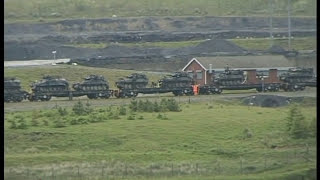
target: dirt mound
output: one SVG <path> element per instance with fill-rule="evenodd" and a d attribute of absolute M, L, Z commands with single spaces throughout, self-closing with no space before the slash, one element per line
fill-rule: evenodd
<path fill-rule="evenodd" d="M 246 50 L 240 47 L 229 41 L 222 39 L 212 39 L 214 40 L 209 40 L 202 43 L 201 43 L 193 48 L 193 51 L 199 53 L 218 52 L 227 52 L 238 53 L 242 53 L 246 51 Z"/>
<path fill-rule="evenodd" d="M 285 106 L 290 104 L 291 99 L 287 97 L 274 95 L 256 95 L 252 96 L 246 97 L 242 99 L 242 103 L 249 106 L 253 106 L 270 107 L 276 107 Z"/>
<path fill-rule="evenodd" d="M 268 49 L 267 52 L 272 53 L 279 53 L 277 54 L 281 53 L 285 53 L 286 51 L 284 48 L 278 45 L 274 45 Z"/>

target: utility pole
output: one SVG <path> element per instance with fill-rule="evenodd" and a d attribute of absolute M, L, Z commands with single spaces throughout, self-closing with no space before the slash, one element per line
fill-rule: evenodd
<path fill-rule="evenodd" d="M 288 49 L 291 50 L 291 24 L 290 9 L 290 4 L 291 0 L 288 0 Z"/>
<path fill-rule="evenodd" d="M 269 0 L 270 15 L 270 25 L 269 23 L 270 29 L 270 47 L 272 47 L 274 43 L 273 40 L 273 0 Z"/>

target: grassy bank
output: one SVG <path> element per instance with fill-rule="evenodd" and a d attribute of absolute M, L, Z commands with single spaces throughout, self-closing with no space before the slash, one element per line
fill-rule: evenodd
<path fill-rule="evenodd" d="M 288 179 L 307 174 L 310 170 L 315 168 L 316 139 L 311 137 L 304 139 L 292 139 L 286 132 L 286 119 L 289 107 L 273 108 L 249 107 L 241 105 L 238 101 L 211 101 L 199 103 L 180 104 L 181 112 L 131 112 L 128 106 L 123 106 L 126 110 L 125 115 L 120 115 L 120 107 L 112 106 L 91 109 L 89 114 L 76 116 L 71 108 L 66 109 L 67 114 L 61 113 L 58 109 L 9 113 L 5 113 L 5 174 L 9 177 L 33 177 L 40 177 L 51 178 L 52 174 L 59 179 L 74 177 L 74 178 L 85 177 L 89 179 L 121 178 L 130 179 L 210 179 L 214 178 L 219 179 Z M 300 109 L 308 125 L 316 115 L 316 106 L 301 105 Z M 10 121 L 21 118 L 25 119 L 26 129 L 12 129 Z M 63 127 L 57 128 L 56 124 L 60 119 L 66 123 Z M 34 119 L 39 123 L 34 126 Z M 81 122 L 76 124 L 74 118 Z"/>
<path fill-rule="evenodd" d="M 128 43 L 105 43 L 93 44 L 95 43 L 87 44 L 67 44 L 67 46 L 76 47 L 87 48 L 91 48 L 96 49 L 105 48 L 111 45 L 116 45 L 128 47 L 145 48 L 157 47 L 164 48 L 179 48 L 191 46 L 196 46 L 203 42 L 207 40 L 195 40 L 193 41 L 187 41 L 165 42 L 150 42 Z M 270 47 L 271 41 L 267 38 L 250 38 L 246 39 L 228 39 L 232 42 L 241 47 L 246 49 L 257 50 L 266 50 Z M 316 50 L 316 37 L 298 37 L 291 40 L 291 48 L 297 50 Z M 284 49 L 288 49 L 288 39 L 284 37 L 285 38 L 274 38 L 273 44 L 283 47 Z"/>
<path fill-rule="evenodd" d="M 124 0 L 97 0 L 93 1 L 83 0 L 70 0 L 66 1 L 62 0 L 44 0 L 40 1 L 36 0 L 25 1 L 15 0 L 4 1 L 4 16 L 6 21 L 11 22 L 19 21 L 28 22 L 36 21 L 41 22 L 56 19 L 56 20 L 68 18 L 94 18 L 111 17 L 116 14 L 119 17 L 155 16 L 269 16 L 268 6 L 269 7 L 268 1 L 260 0 L 204 0 L 196 1 L 190 0 L 186 0 L 182 2 L 177 0 L 155 0 L 151 1 L 141 0 L 130 1 Z M 292 1 L 292 16 L 316 16 L 316 0 L 300 0 L 298 1 Z M 287 1 L 274 1 L 274 16 L 287 16 Z"/>
<path fill-rule="evenodd" d="M 254 38 L 250 39 L 230 39 L 230 41 L 241 47 L 246 48 L 244 49 L 264 50 L 268 50 L 266 49 L 270 48 L 270 43 L 271 45 L 270 39 L 264 38 Z M 291 48 L 297 50 L 316 50 L 316 47 L 317 41 L 316 37 L 300 37 L 298 38 L 293 38 L 291 41 Z M 274 38 L 273 43 L 275 45 L 277 45 L 283 47 L 284 49 L 288 49 L 288 39 L 286 38 Z"/>

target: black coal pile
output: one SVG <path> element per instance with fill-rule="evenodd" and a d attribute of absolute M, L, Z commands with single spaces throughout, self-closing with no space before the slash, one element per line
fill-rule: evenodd
<path fill-rule="evenodd" d="M 286 52 L 286 50 L 282 47 L 278 45 L 274 45 L 268 49 L 267 48 L 267 52 L 275 54 L 281 54 Z"/>
<path fill-rule="evenodd" d="M 279 107 L 288 105 L 291 103 L 291 99 L 287 97 L 274 95 L 254 95 L 252 96 L 246 97 L 242 99 L 242 103 L 249 106 L 253 106 L 268 107 Z"/>
<path fill-rule="evenodd" d="M 201 43 L 193 48 L 192 47 L 192 52 L 197 53 L 211 53 L 219 52 L 238 53 L 243 53 L 247 51 L 247 50 L 244 49 L 229 41 L 222 39 L 212 39 L 214 40 L 209 40 L 202 43 Z"/>

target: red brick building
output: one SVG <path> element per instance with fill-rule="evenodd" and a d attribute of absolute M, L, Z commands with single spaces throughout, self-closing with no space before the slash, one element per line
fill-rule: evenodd
<path fill-rule="evenodd" d="M 214 74 L 219 72 L 223 72 L 225 67 L 227 66 L 233 69 L 238 69 L 245 70 L 247 74 L 247 77 L 253 80 L 257 75 L 257 71 L 264 74 L 265 78 L 265 82 L 273 82 L 278 79 L 278 75 L 277 70 L 286 70 L 294 66 L 294 62 L 290 61 L 283 56 L 266 55 L 268 56 L 226 56 L 206 57 L 192 58 L 182 69 L 182 71 L 187 72 L 194 80 L 196 84 L 203 85 L 211 84 L 213 79 Z"/>

